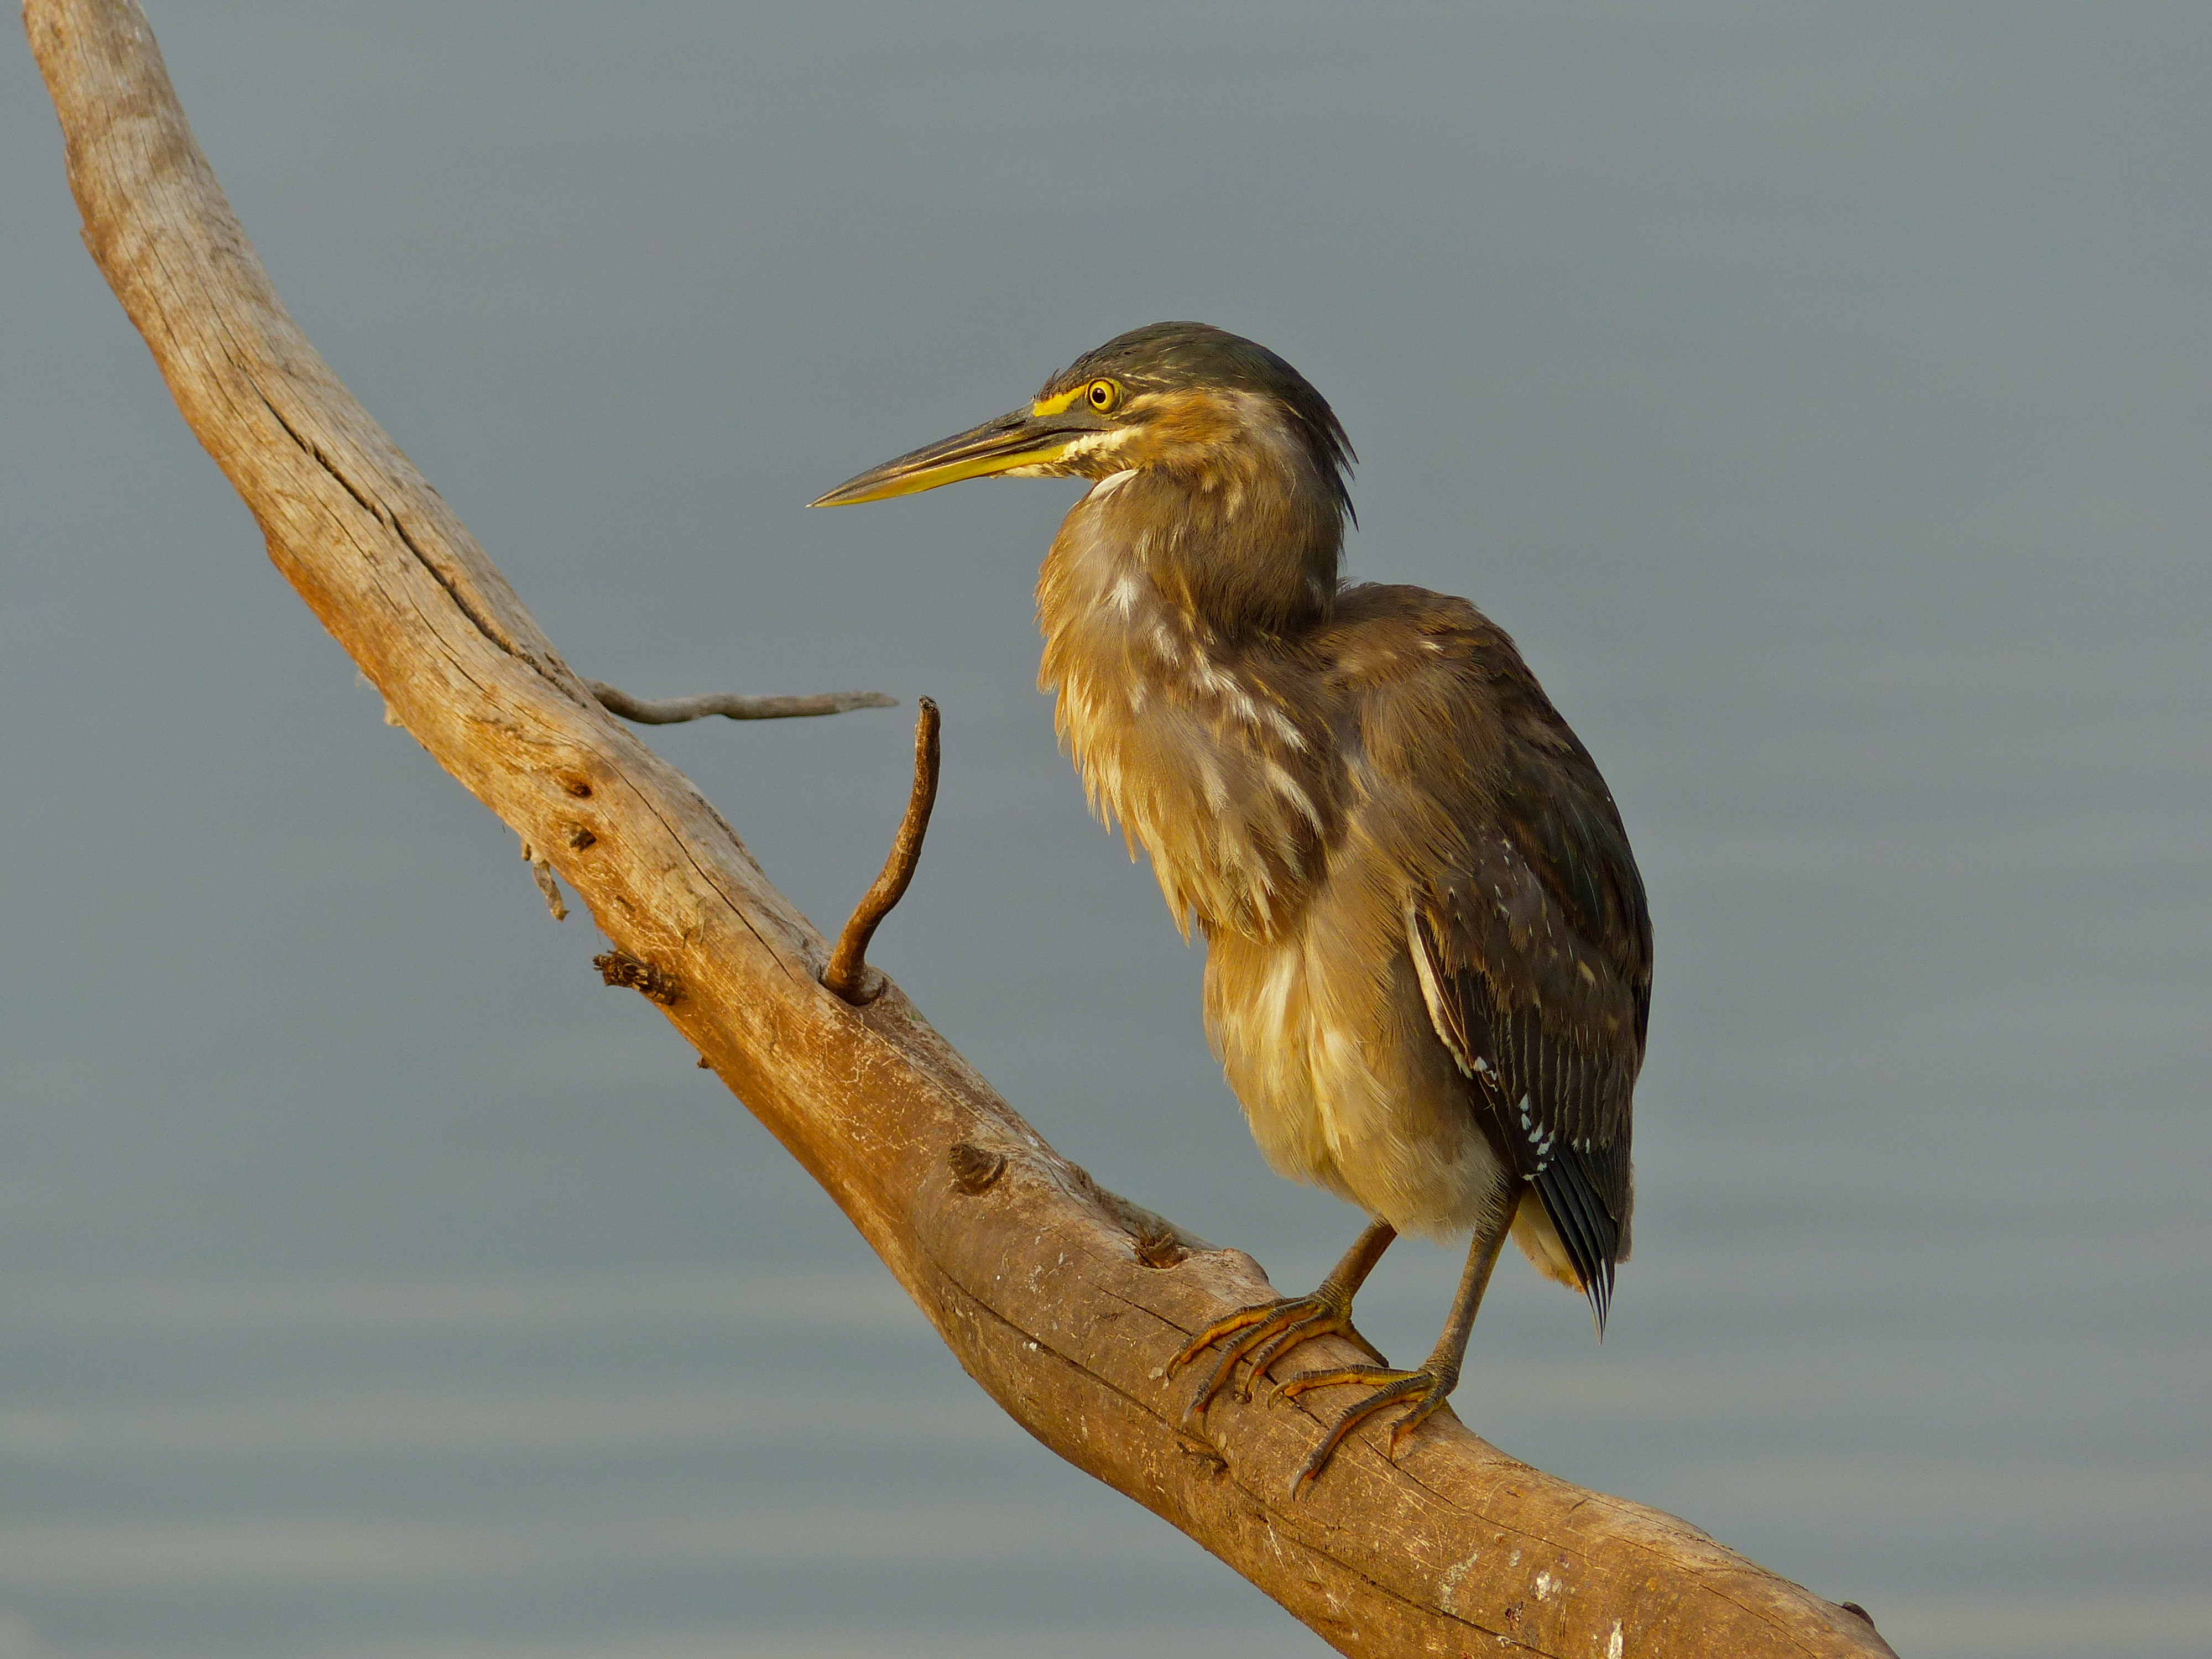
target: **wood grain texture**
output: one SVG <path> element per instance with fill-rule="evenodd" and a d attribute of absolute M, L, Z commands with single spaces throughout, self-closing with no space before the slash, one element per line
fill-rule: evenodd
<path fill-rule="evenodd" d="M 1055 1452 L 1138 1501 L 1230 1564 L 1347 1656 L 1522 1652 L 1601 1659 L 1705 1656 L 1879 1656 L 1890 1651 L 1862 1619 L 1768 1573 L 1680 1520 L 1553 1480 L 1440 1417 L 1394 1467 L 1364 1432 L 1301 1501 L 1288 1498 L 1291 1477 L 1340 1395 L 1324 1390 L 1312 1407 L 1221 1401 L 1199 1437 L 1178 1426 L 1191 1384 L 1163 1368 L 1193 1331 L 1269 1291 L 1258 1267 L 1102 1190 L 1050 1149 L 892 987 L 860 1008 L 822 988 L 824 939 L 775 889 L 711 804 L 612 718 L 572 672 L 458 519 L 329 370 L 288 316 L 189 131 L 143 12 L 129 0 L 30 0 L 26 27 L 62 120 L 87 246 L 152 350 L 185 419 L 257 517 L 272 560 L 431 755 L 559 871 L 620 956 L 651 969 L 665 1016 L 837 1201 L 972 1375 L 1018 1422 Z"/>

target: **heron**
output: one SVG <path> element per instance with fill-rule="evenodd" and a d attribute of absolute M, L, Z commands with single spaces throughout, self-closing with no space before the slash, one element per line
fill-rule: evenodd
<path fill-rule="evenodd" d="M 1654 951 L 1645 891 L 1615 802 L 1597 767 L 1504 631 L 1468 601 L 1409 586 L 1345 582 L 1341 569 L 1353 451 L 1328 403 L 1290 363 L 1254 342 L 1204 324 L 1169 321 L 1122 333 L 1054 375 L 1026 406 L 860 473 L 812 504 L 870 502 L 980 477 L 1075 477 L 1093 481 L 1059 527 L 1036 585 L 1043 688 L 1094 809 L 1147 855 L 1176 925 L 1205 940 L 1204 1012 L 1208 1036 L 1268 1164 L 1358 1206 L 1370 1222 L 1316 1291 L 1242 1308 L 1194 1337 L 1171 1369 L 1214 1355 L 1188 1414 L 1194 1424 L 1247 1362 L 1245 1395 L 1297 1345 L 1333 1332 L 1375 1362 L 1282 1377 L 1277 1396 L 1357 1383 L 1366 1391 L 1332 1418 L 1293 1483 L 1303 1490 L 1362 1422 L 1392 1406 L 1391 1458 L 1455 1389 L 1482 1297 L 1509 1236 L 1541 1273 L 1585 1295 L 1601 1338 L 1632 1229 L 1631 1100 L 1645 1049 Z M 1391 1243 L 1402 1233 L 1471 1240 L 1455 1299 L 1434 1349 L 1418 1368 L 1395 1369 L 1352 1323 L 1353 1299 Z"/>

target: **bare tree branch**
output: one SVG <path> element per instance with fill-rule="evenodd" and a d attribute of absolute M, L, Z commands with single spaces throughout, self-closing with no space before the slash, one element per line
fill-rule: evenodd
<path fill-rule="evenodd" d="M 1601 1659 L 1722 1656 L 1880 1656 L 1890 1651 L 1862 1618 L 1775 1577 L 1680 1520 L 1561 1482 L 1499 1453 L 1443 1415 L 1392 1465 L 1363 1433 L 1299 1502 L 1287 1496 L 1320 1420 L 1300 1405 L 1220 1400 L 1199 1436 L 1180 1428 L 1186 1391 L 1164 1373 L 1188 1334 L 1269 1288 L 1248 1256 L 1212 1247 L 1105 1191 L 1052 1151 L 891 986 L 857 1007 L 820 984 L 825 947 L 695 787 L 611 718 L 593 688 L 576 678 L 451 510 L 331 373 L 287 314 L 191 135 L 142 12 L 131 0 L 28 0 L 27 28 L 62 120 L 88 247 L 153 352 L 185 419 L 257 517 L 272 560 L 431 754 L 560 872 L 613 945 L 600 962 L 610 980 L 638 986 L 836 1200 L 976 1380 L 1033 1436 L 1198 1540 L 1348 1656 L 1461 1655 L 1476 1649 Z"/>
<path fill-rule="evenodd" d="M 601 704 L 610 711 L 635 723 L 654 725 L 679 723 L 718 715 L 738 721 L 821 716 L 863 708 L 897 707 L 898 700 L 881 692 L 848 692 L 796 696 L 746 696 L 733 694 L 710 694 L 664 700 L 641 699 L 601 682 L 588 680 L 582 682 Z"/>
<path fill-rule="evenodd" d="M 823 973 L 823 985 L 849 1003 L 862 1004 L 875 1000 L 887 981 L 865 963 L 866 951 L 878 925 L 904 896 L 916 867 L 938 792 L 941 757 L 939 710 L 933 700 L 923 696 L 916 725 L 915 771 L 908 805 L 884 868 L 850 916 Z"/>

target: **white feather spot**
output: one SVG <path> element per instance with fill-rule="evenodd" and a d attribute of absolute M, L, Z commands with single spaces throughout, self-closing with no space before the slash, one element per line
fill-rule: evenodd
<path fill-rule="evenodd" d="M 1295 750 L 1303 751 L 1308 747 L 1307 741 L 1299 729 L 1281 710 L 1271 707 L 1267 711 L 1268 722 L 1277 735 L 1289 746 Z"/>
<path fill-rule="evenodd" d="M 1323 826 L 1316 808 L 1306 791 L 1280 764 L 1271 760 L 1266 763 L 1266 773 L 1270 787 L 1318 832 Z"/>
<path fill-rule="evenodd" d="M 1234 696 L 1240 693 L 1237 683 L 1202 655 L 1195 659 L 1192 671 L 1193 681 L 1200 690 L 1218 695 Z"/>

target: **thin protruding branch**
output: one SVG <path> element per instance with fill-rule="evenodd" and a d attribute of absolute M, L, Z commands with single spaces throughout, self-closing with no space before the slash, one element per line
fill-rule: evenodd
<path fill-rule="evenodd" d="M 915 769 L 908 802 L 884 866 L 846 924 L 822 978 L 826 988 L 851 1004 L 864 1005 L 880 994 L 884 980 L 866 964 L 866 951 L 878 925 L 903 896 L 915 873 L 938 791 L 940 765 L 940 714 L 935 701 L 922 696 L 916 723 Z"/>
<path fill-rule="evenodd" d="M 583 683 L 608 711 L 635 723 L 650 725 L 680 723 L 719 715 L 736 721 L 823 716 L 856 709 L 896 707 L 899 700 L 882 692 L 868 691 L 792 696 L 749 696 L 736 694 L 708 694 L 660 700 L 640 698 L 600 681 L 586 680 Z"/>

